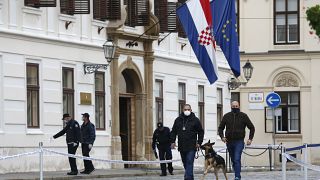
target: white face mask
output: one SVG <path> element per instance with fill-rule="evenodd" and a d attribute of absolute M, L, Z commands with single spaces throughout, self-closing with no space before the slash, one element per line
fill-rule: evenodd
<path fill-rule="evenodd" d="M 184 115 L 187 116 L 189 116 L 191 113 L 191 111 L 184 111 Z"/>

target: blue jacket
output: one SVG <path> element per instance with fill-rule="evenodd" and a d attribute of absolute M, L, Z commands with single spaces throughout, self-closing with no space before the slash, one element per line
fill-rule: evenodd
<path fill-rule="evenodd" d="M 93 144 L 95 140 L 96 136 L 95 131 L 95 127 L 89 120 L 89 122 L 85 124 L 84 122 L 81 126 L 81 143 L 86 144 Z"/>

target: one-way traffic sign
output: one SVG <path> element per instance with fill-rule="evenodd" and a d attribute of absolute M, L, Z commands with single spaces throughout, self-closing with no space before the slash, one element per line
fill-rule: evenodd
<path fill-rule="evenodd" d="M 268 94 L 266 98 L 267 105 L 272 108 L 275 108 L 279 106 L 281 102 L 281 97 L 279 96 L 280 95 L 274 92 L 272 92 Z"/>

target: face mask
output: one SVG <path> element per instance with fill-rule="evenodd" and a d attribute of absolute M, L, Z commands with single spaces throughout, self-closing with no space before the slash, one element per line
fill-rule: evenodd
<path fill-rule="evenodd" d="M 240 109 L 238 108 L 231 108 L 233 113 L 239 113 L 240 111 Z"/>
<path fill-rule="evenodd" d="M 189 111 L 184 111 L 184 115 L 187 116 L 188 116 L 192 113 Z"/>
<path fill-rule="evenodd" d="M 69 122 L 67 120 L 63 120 L 65 124 L 66 123 Z"/>

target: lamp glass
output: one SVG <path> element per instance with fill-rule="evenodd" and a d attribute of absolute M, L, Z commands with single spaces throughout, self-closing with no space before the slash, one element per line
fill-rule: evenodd
<path fill-rule="evenodd" d="M 253 70 L 253 67 L 249 61 L 248 59 L 246 63 L 243 67 L 244 77 L 245 77 L 248 82 L 250 79 L 251 79 Z"/>
<path fill-rule="evenodd" d="M 115 52 L 116 48 L 116 47 L 113 42 L 112 40 L 108 40 L 104 43 L 103 47 L 104 49 L 104 53 L 105 57 L 109 63 L 111 62 L 114 57 Z"/>

